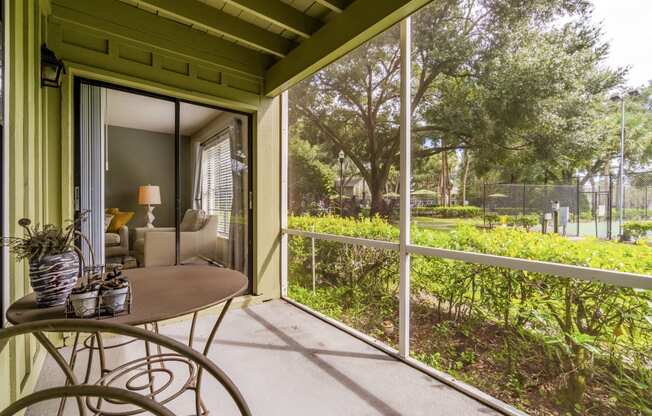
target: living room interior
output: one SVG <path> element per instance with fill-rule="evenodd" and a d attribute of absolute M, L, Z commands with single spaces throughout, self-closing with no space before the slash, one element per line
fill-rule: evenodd
<path fill-rule="evenodd" d="M 247 117 L 242 115 L 207 106 L 184 102 L 179 103 L 178 126 L 175 117 L 175 102 L 130 91 L 91 85 L 81 85 L 80 90 L 81 154 L 91 154 L 91 159 L 102 163 L 78 163 L 81 212 L 87 211 L 88 218 L 82 225 L 91 237 L 94 255 L 104 257 L 107 263 L 120 263 L 126 268 L 175 265 L 177 253 L 175 197 L 179 197 L 179 261 L 186 263 L 212 263 L 246 272 L 248 212 L 248 162 Z M 178 156 L 178 178 L 174 162 Z M 92 122 L 96 114 L 99 122 Z M 178 155 L 176 146 L 178 132 Z"/>

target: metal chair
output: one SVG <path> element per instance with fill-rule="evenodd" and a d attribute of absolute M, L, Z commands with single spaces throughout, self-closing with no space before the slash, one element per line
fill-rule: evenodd
<path fill-rule="evenodd" d="M 41 390 L 28 395 L 9 405 L 7 408 L 0 412 L 0 416 L 8 416 L 16 414 L 32 405 L 45 401 L 53 399 L 71 397 L 77 398 L 84 397 L 93 397 L 112 400 L 118 400 L 124 403 L 137 406 L 144 411 L 148 411 L 157 416 L 174 416 L 174 413 L 169 410 L 162 405 L 147 397 L 130 391 L 113 387 L 94 385 L 76 385 L 72 386 L 65 386 Z"/>
<path fill-rule="evenodd" d="M 199 352 L 182 343 L 168 337 L 140 328 L 98 320 L 74 319 L 56 319 L 26 323 L 0 330 L 0 341 L 25 334 L 34 334 L 64 373 L 68 386 L 44 390 L 33 393 L 17 401 L 1 412 L 0 416 L 10 415 L 35 403 L 54 398 L 75 398 L 80 415 L 85 415 L 88 409 L 94 414 L 127 416 L 148 411 L 158 415 L 169 415 L 173 414 L 163 406 L 178 397 L 187 390 L 193 390 L 195 394 L 195 410 L 197 415 L 208 414 L 200 396 L 203 372 L 206 372 L 222 385 L 236 405 L 241 415 L 250 416 L 251 412 L 242 395 L 230 378 L 210 360 Z M 104 349 L 101 334 L 105 333 L 128 337 L 145 342 L 147 353 L 145 357 L 125 363 L 112 370 L 104 370 L 103 364 L 99 380 L 93 383 L 79 383 L 71 366 L 45 335 L 46 332 L 73 332 L 76 338 L 85 333 L 96 339 L 100 362 L 104 363 Z M 182 362 L 188 366 L 189 377 L 180 390 L 157 403 L 156 396 L 171 383 L 173 372 L 165 367 L 165 362 Z M 100 409 L 103 401 L 117 405 L 129 404 L 140 408 L 135 410 L 116 412 Z M 171 380 L 161 388 L 155 389 L 152 381 L 153 373 L 166 372 Z M 131 372 L 137 373 L 126 382 L 125 388 L 110 387 L 110 383 Z M 142 376 L 149 377 L 149 384 L 134 385 L 133 380 Z M 150 343 L 158 348 L 158 354 L 150 354 Z M 146 389 L 150 392 L 145 394 L 135 393 Z M 162 352 L 161 347 L 171 351 Z M 85 404 L 81 397 L 86 397 Z M 98 398 L 95 402 L 90 398 Z M 91 347 L 90 354 L 94 353 Z"/>

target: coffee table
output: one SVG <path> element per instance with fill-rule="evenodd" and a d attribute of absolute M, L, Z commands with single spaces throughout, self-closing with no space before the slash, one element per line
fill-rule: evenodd
<path fill-rule="evenodd" d="M 203 354 L 207 356 L 218 329 L 233 299 L 247 291 L 248 283 L 247 277 L 238 271 L 207 265 L 181 265 L 173 266 L 132 269 L 124 272 L 130 281 L 132 301 L 130 313 L 101 319 L 105 321 L 135 326 L 141 325 L 158 333 L 158 322 L 191 314 L 192 322 L 188 339 L 188 344 L 192 349 L 198 312 L 224 303 L 203 349 Z M 44 320 L 65 318 L 65 307 L 37 308 L 35 297 L 33 293 L 18 300 L 9 307 L 6 314 L 8 321 L 14 324 Z M 74 368 L 78 351 L 89 349 L 89 359 L 84 384 L 89 382 L 93 353 L 98 352 L 101 372 L 99 384 L 111 379 L 112 370 L 105 368 L 105 350 L 126 345 L 125 343 L 105 347 L 100 333 L 92 334 L 82 342 L 83 348 L 78 349 L 81 340 L 76 332 L 69 367 Z M 201 371 L 191 374 L 180 393 L 170 396 L 170 400 L 177 397 L 187 390 L 195 390 L 197 414 L 207 413 L 199 394 Z M 145 342 L 147 368 L 151 370 L 152 362 L 163 364 L 164 360 L 159 357 L 169 356 L 158 351 L 158 355 L 151 353 L 148 342 Z M 42 333 L 34 334 L 49 352 L 55 348 L 47 337 Z M 150 382 L 147 386 L 152 397 L 161 391 L 154 391 L 153 372 L 149 372 Z M 63 414 L 65 401 L 61 401 L 58 414 Z M 112 414 L 102 409 L 102 415 Z"/>

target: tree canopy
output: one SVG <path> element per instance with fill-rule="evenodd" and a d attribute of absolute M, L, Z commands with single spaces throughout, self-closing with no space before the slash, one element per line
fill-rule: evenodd
<path fill-rule="evenodd" d="M 439 190 L 445 203 L 453 183 L 452 173 L 457 165 L 458 180 L 464 187 L 469 176 L 511 181 L 567 180 L 580 171 L 587 177 L 606 170 L 618 152 L 619 117 L 618 104 L 608 99 L 623 83 L 626 69 L 608 68 L 605 62 L 609 49 L 600 28 L 589 23 L 590 3 L 583 0 L 523 0 L 512 2 L 501 0 L 436 0 L 413 17 L 412 69 L 413 169 L 415 180 Z M 393 27 L 290 90 L 291 115 L 298 128 L 293 130 L 294 137 L 304 139 L 332 156 L 342 150 L 369 186 L 372 214 L 383 211 L 383 198 L 399 166 L 400 56 L 398 27 Z M 641 95 L 628 101 L 627 130 L 628 136 L 627 161 L 630 169 L 646 166 L 652 158 L 651 144 L 652 120 L 649 103 L 651 89 L 648 85 Z"/>

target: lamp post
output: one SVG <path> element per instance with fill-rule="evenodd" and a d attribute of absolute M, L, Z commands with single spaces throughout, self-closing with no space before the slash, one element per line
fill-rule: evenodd
<path fill-rule="evenodd" d="M 639 95 L 638 90 L 628 90 L 630 91 L 625 91 L 620 95 L 615 95 L 611 97 L 611 101 L 619 101 L 621 105 L 620 148 L 618 173 L 619 189 L 618 201 L 619 221 L 619 237 L 622 236 L 623 228 L 624 200 L 624 160 L 625 138 L 625 99 L 627 96 L 634 97 Z M 611 207 L 607 208 L 611 210 Z"/>
<path fill-rule="evenodd" d="M 553 232 L 558 235 L 559 229 L 559 220 L 560 202 L 556 200 L 553 201 L 551 201 L 551 208 L 553 216 L 552 221 L 553 219 Z"/>
<path fill-rule="evenodd" d="M 343 165 L 345 157 L 344 151 L 340 150 L 338 157 L 340 165 L 340 181 L 339 198 L 340 212 L 340 216 L 343 217 Z"/>

